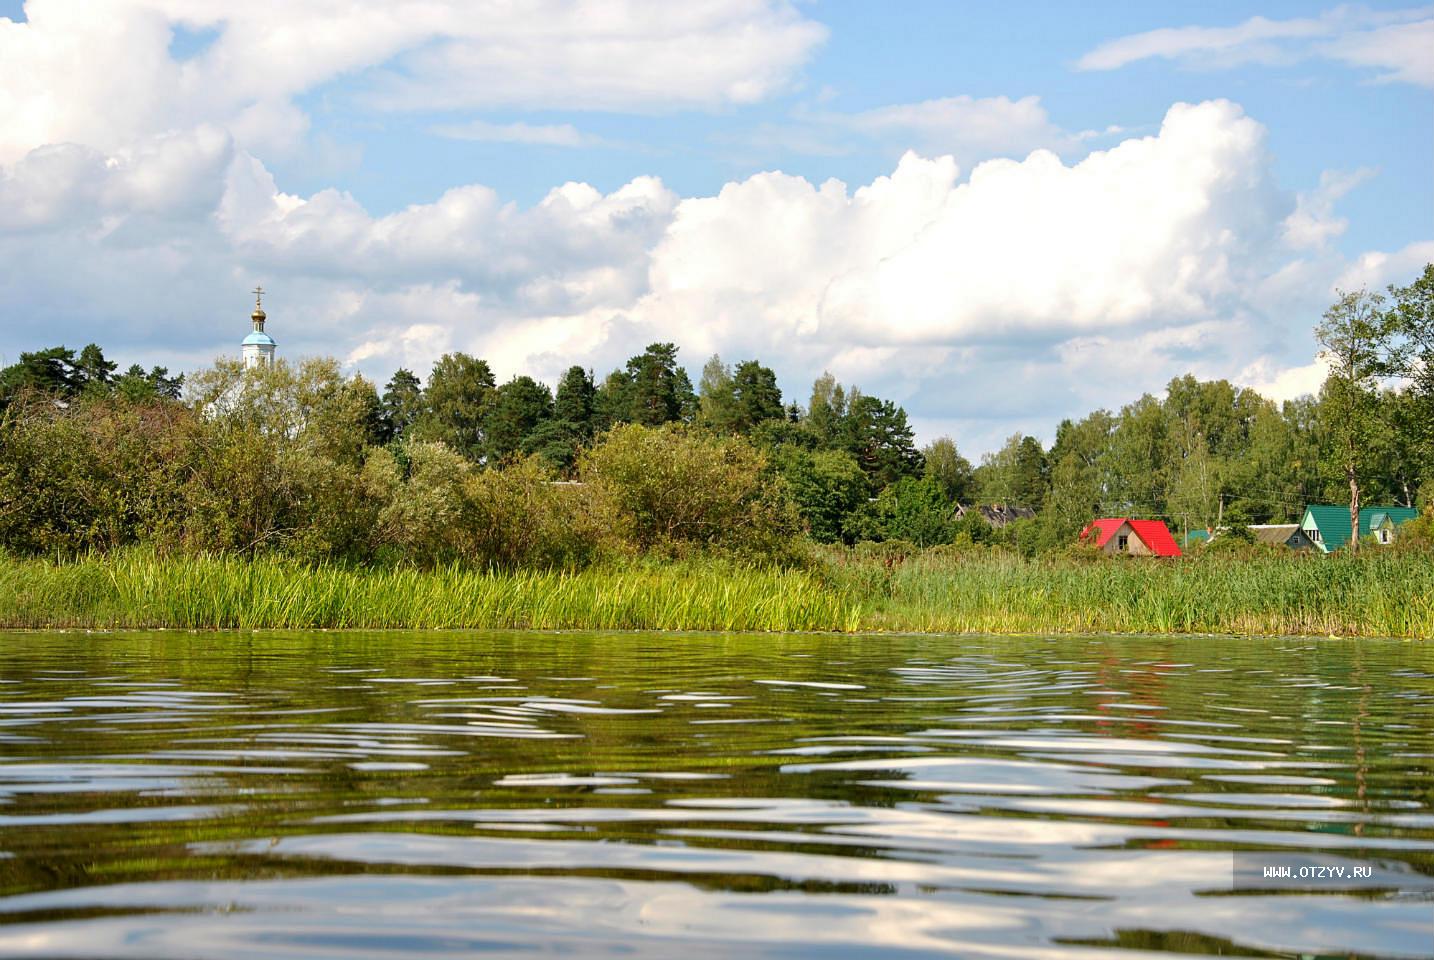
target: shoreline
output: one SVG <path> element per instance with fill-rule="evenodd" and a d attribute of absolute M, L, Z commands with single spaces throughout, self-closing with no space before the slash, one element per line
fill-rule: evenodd
<path fill-rule="evenodd" d="M 673 636 L 715 637 L 771 636 L 850 639 L 863 638 L 898 639 L 946 638 L 953 639 L 1010 638 L 1078 638 L 1124 640 L 1168 638 L 1219 640 L 1287 640 L 1306 641 L 1416 643 L 1426 638 L 1367 634 L 1277 634 L 1199 632 L 1158 632 L 1066 631 L 1060 630 L 963 632 L 863 629 L 854 631 L 822 630 L 789 630 L 785 631 L 622 628 L 436 627 L 258 627 L 242 628 L 220 627 L 184 627 L 149 625 L 105 627 L 71 626 L 10 626 L 0 621 L 0 636 L 73 634 L 91 636 L 130 636 L 138 634 L 171 634 L 177 636 L 275 636 L 319 634 L 383 635 L 426 634 L 516 634 L 560 637 L 599 634 L 612 637 Z"/>
<path fill-rule="evenodd" d="M 1434 554 L 1392 551 L 1361 558 L 1255 556 L 1165 564 L 1124 560 L 1029 561 L 1002 554 L 916 554 L 894 565 L 852 552 L 796 568 L 763 567 L 713 559 L 597 565 L 574 571 L 476 570 L 455 565 L 433 569 L 310 565 L 285 559 L 203 555 L 165 558 L 141 551 L 67 561 L 0 558 L 0 630 L 368 630 L 494 630 L 921 635 L 1181 635 L 1185 636 L 1434 639 Z"/>

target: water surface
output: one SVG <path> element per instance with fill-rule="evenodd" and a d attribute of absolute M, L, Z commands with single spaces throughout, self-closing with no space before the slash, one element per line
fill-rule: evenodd
<path fill-rule="evenodd" d="M 579 957 L 1134 957 L 1133 953 L 1434 957 L 1434 647 L 1405 643 L 1187 638 L 1008 638 L 406 633 L 271 635 L 0 635 L 0 956 L 180 958 L 359 958 L 565 955 Z M 1372 876 L 1303 885 L 1234 881 L 1240 863 L 1310 861 Z"/>

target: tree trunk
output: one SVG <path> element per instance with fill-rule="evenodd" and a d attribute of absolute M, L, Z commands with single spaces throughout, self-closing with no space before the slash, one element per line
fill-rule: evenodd
<path fill-rule="evenodd" d="M 1356 472 L 1351 464 L 1346 471 L 1350 489 L 1350 509 L 1351 531 L 1350 544 L 1352 552 L 1357 553 L 1359 549 L 1359 487 Z"/>

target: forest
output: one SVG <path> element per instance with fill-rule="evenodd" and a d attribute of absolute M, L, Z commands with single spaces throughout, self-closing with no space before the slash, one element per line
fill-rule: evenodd
<path fill-rule="evenodd" d="M 678 555 L 709 550 L 782 561 L 807 539 L 820 543 L 989 544 L 1030 556 L 1068 549 L 1085 522 L 1098 515 L 1166 518 L 1174 531 L 1296 520 L 1309 502 L 1426 505 L 1434 495 L 1434 277 L 1433 264 L 1407 286 L 1340 294 L 1315 330 L 1330 374 L 1319 393 L 1279 404 L 1228 381 L 1177 377 L 1163 392 L 1055 425 L 1052 444 L 1018 434 L 974 465 L 950 436 L 917 446 L 904 408 L 823 373 L 802 398 L 783 396 L 775 370 L 758 360 L 707 359 L 695 385 L 671 343 L 655 343 L 600 379 L 574 364 L 553 389 L 526 374 L 499 384 L 486 361 L 460 352 L 443 355 L 424 376 L 399 368 L 381 387 L 322 357 L 247 370 L 233 359 L 179 377 L 162 368 L 118 370 L 99 346 L 35 350 L 0 372 L 0 549 L 15 555 L 65 557 L 144 544 L 164 552 L 277 553 L 305 560 L 470 562 L 493 566 L 582 566 L 608 555 Z M 1036 514 L 993 531 L 974 510 L 960 516 L 957 504 L 1026 505 Z"/>

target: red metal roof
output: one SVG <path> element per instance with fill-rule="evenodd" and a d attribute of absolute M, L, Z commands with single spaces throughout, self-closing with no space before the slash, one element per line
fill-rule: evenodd
<path fill-rule="evenodd" d="M 1163 521 L 1155 520 L 1142 520 L 1123 518 L 1102 518 L 1094 520 L 1082 531 L 1080 537 L 1083 541 L 1095 533 L 1095 545 L 1103 548 L 1110 539 L 1123 525 L 1128 523 L 1132 530 L 1154 555 L 1165 557 L 1179 557 L 1183 554 Z"/>
<path fill-rule="evenodd" d="M 1128 521 L 1124 518 L 1103 518 L 1094 520 L 1086 526 L 1080 535 L 1080 539 L 1086 540 L 1094 530 L 1096 536 L 1094 543 L 1096 547 L 1103 547 L 1121 526 Z"/>
<path fill-rule="evenodd" d="M 1157 520 L 1132 520 L 1128 521 L 1132 528 L 1151 551 L 1158 556 L 1169 557 L 1181 557 L 1182 553 L 1164 522 Z"/>

